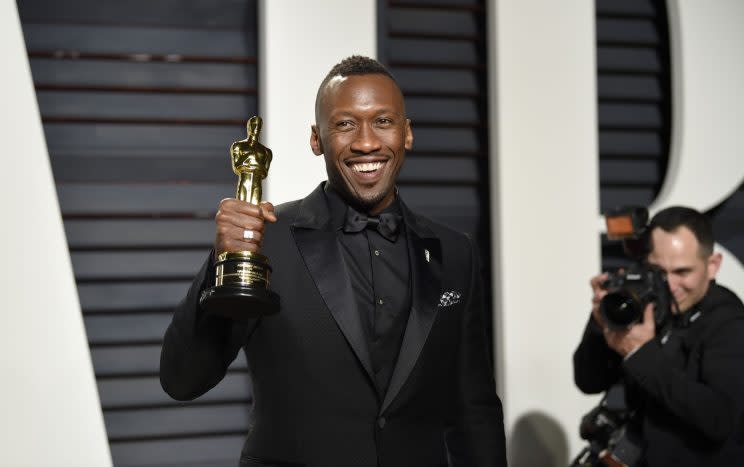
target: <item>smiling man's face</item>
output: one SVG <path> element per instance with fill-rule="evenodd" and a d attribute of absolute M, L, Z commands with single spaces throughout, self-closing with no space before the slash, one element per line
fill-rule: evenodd
<path fill-rule="evenodd" d="M 413 137 L 409 121 L 406 117 L 402 93 L 394 81 L 383 74 L 366 74 L 332 78 L 320 94 L 315 124 L 312 128 L 310 143 L 313 151 L 316 155 L 324 154 L 329 184 L 352 205 L 371 214 L 377 214 L 391 204 L 395 197 L 395 183 L 405 158 L 405 152 L 412 147 Z"/>
<path fill-rule="evenodd" d="M 673 311 L 685 312 L 699 302 L 704 297 L 708 290 L 710 282 L 716 275 L 721 263 L 721 253 L 706 254 L 701 251 L 701 247 L 694 233 L 687 226 L 682 226 L 670 232 L 658 228 L 652 229 L 651 236 L 653 249 L 648 256 L 649 263 L 659 267 L 666 273 L 669 287 L 679 308 Z"/>

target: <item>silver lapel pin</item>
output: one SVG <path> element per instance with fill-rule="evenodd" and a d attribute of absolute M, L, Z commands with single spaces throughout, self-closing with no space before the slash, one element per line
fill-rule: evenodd
<path fill-rule="evenodd" d="M 426 249 L 424 250 L 425 256 L 425 258 L 427 262 L 430 262 L 430 253 L 428 249 Z"/>

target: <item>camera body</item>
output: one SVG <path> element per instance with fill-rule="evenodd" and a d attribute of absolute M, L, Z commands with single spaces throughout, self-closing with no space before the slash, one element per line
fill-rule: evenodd
<path fill-rule="evenodd" d="M 603 288 L 608 292 L 600 302 L 600 312 L 607 326 L 613 330 L 622 330 L 642 321 L 645 307 L 650 303 L 655 303 L 654 318 L 657 327 L 661 326 L 669 314 L 672 298 L 665 274 L 661 269 L 643 262 L 636 262 L 624 269 L 610 273 L 608 280 L 603 283 Z"/>
<path fill-rule="evenodd" d="M 609 388 L 598 406 L 593 409 L 582 418 L 580 429 L 580 434 L 583 439 L 589 441 L 589 445 L 575 458 L 570 467 L 636 467 L 640 465 L 643 455 L 643 442 L 635 412 L 627 407 L 625 400 L 625 389 L 622 383 L 618 383 Z"/>
<path fill-rule="evenodd" d="M 622 330 L 642 321 L 645 307 L 650 303 L 655 303 L 654 318 L 657 327 L 663 323 L 670 313 L 673 300 L 665 274 L 660 268 L 647 263 L 646 258 L 650 250 L 649 232 L 647 227 L 648 211 L 645 207 L 622 207 L 605 214 L 608 240 L 622 240 L 625 255 L 634 260 L 629 266 L 609 274 L 609 278 L 601 285 L 608 292 L 600 302 L 600 312 L 607 326 L 613 330 Z"/>
<path fill-rule="evenodd" d="M 600 301 L 599 308 L 606 326 L 613 330 L 624 330 L 643 320 L 645 307 L 650 303 L 654 303 L 654 320 L 657 328 L 662 326 L 670 314 L 675 302 L 663 270 L 648 263 L 646 259 L 651 249 L 648 225 L 648 210 L 643 207 L 623 207 L 605 214 L 608 240 L 621 240 L 625 256 L 633 260 L 629 265 L 608 274 L 608 279 L 600 285 L 608 292 Z M 622 379 L 607 390 L 600 404 L 582 418 L 580 429 L 581 437 L 590 442 L 573 461 L 570 467 L 637 467 L 643 464 L 644 451 L 641 426 L 637 412 L 626 405 L 624 383 Z"/>

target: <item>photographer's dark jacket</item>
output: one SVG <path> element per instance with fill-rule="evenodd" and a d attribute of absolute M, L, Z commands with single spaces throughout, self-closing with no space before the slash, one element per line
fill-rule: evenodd
<path fill-rule="evenodd" d="M 744 465 L 744 305 L 731 291 L 712 282 L 708 292 L 699 303 L 682 315 L 671 317 L 664 326 L 656 331 L 657 336 L 625 360 L 606 345 L 602 330 L 590 316 L 582 341 L 574 355 L 574 375 L 577 386 L 586 393 L 600 393 L 622 378 L 626 386 L 627 401 L 630 407 L 639 410 L 648 467 L 683 466 L 703 466 L 707 467 Z"/>

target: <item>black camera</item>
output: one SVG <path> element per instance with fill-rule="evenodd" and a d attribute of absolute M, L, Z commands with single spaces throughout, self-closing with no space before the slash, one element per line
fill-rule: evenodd
<path fill-rule="evenodd" d="M 608 327 L 613 330 L 625 329 L 642 320 L 645 307 L 650 303 L 655 303 L 654 319 L 657 326 L 661 325 L 670 313 L 673 298 L 668 285 L 665 273 L 657 267 L 647 263 L 646 257 L 650 250 L 648 231 L 647 227 L 648 215 L 647 209 L 642 207 L 628 207 L 617 209 L 605 215 L 607 226 L 607 235 L 610 240 L 622 240 L 625 255 L 634 260 L 629 266 L 609 274 L 609 278 L 602 285 L 608 292 L 600 302 L 600 312 Z"/>
<path fill-rule="evenodd" d="M 636 467 L 640 465 L 643 455 L 643 444 L 638 420 L 634 411 L 628 408 L 625 401 L 625 389 L 623 384 L 619 383 L 609 388 L 599 405 L 583 417 L 580 427 L 580 436 L 591 443 L 571 462 L 570 467 Z"/>
<path fill-rule="evenodd" d="M 609 328 L 615 330 L 625 329 L 636 323 L 642 321 L 644 310 L 647 304 L 655 302 L 654 319 L 657 326 L 661 325 L 670 311 L 671 294 L 667 282 L 665 273 L 657 267 L 636 261 L 625 269 L 609 274 L 609 279 L 602 285 L 609 293 L 600 301 L 600 312 Z"/>

